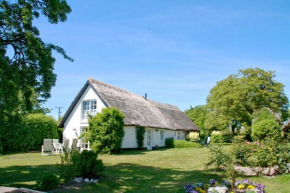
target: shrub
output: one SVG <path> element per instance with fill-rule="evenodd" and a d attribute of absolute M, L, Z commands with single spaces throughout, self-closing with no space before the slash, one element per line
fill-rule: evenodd
<path fill-rule="evenodd" d="M 214 143 L 231 143 L 233 139 L 233 134 L 231 132 L 223 131 L 225 132 L 215 131 L 213 132 L 212 133 L 211 138 L 211 142 Z"/>
<path fill-rule="evenodd" d="M 232 149 L 232 153 L 235 158 L 236 164 L 244 166 L 249 165 L 249 158 L 251 155 L 251 149 L 247 143 L 243 142 L 236 144 L 233 144 Z"/>
<path fill-rule="evenodd" d="M 145 131 L 145 127 L 141 126 L 137 126 L 136 129 L 136 138 L 138 149 L 142 149 L 144 144 L 145 135 L 146 129 Z"/>
<path fill-rule="evenodd" d="M 57 164 L 59 168 L 60 172 L 60 176 L 64 179 L 65 182 L 68 182 L 74 178 L 77 177 L 78 173 L 78 167 L 77 163 L 79 159 L 80 153 L 75 149 L 70 150 L 72 151 L 64 151 L 64 152 L 63 156 L 62 153 L 60 156 L 61 160 L 60 164 Z"/>
<path fill-rule="evenodd" d="M 80 153 L 76 150 L 72 149 L 71 151 L 67 152 L 66 152 L 62 155 L 60 155 L 61 159 L 61 163 L 58 166 L 60 170 L 61 177 L 64 178 L 65 183 L 66 182 L 70 182 L 69 181 L 76 177 L 80 177 L 89 178 L 89 179 L 97 177 L 97 175 L 101 174 L 104 169 L 103 163 L 102 160 L 98 160 L 97 158 L 98 154 L 92 151 L 84 150 Z"/>
<path fill-rule="evenodd" d="M 290 148 L 284 143 L 278 140 L 274 139 L 270 139 L 259 143 L 259 142 L 252 143 L 250 144 L 252 151 L 253 166 L 264 167 L 272 167 L 276 165 L 278 165 L 280 173 L 289 173 L 290 171 L 289 162 L 290 164 Z"/>
<path fill-rule="evenodd" d="M 199 133 L 200 132 L 191 132 L 190 131 L 189 136 L 190 141 L 196 141 L 200 140 Z"/>
<path fill-rule="evenodd" d="M 234 136 L 233 140 L 235 143 L 239 143 L 244 142 L 245 138 L 245 135 L 236 135 L 238 136 Z"/>
<path fill-rule="evenodd" d="M 199 148 L 203 147 L 201 144 L 193 142 L 189 142 L 184 140 L 174 140 L 174 147 L 177 148 Z"/>
<path fill-rule="evenodd" d="M 222 150 L 221 146 L 211 146 L 210 149 L 210 156 L 209 161 L 206 165 L 206 170 L 209 166 L 214 165 L 216 169 L 221 170 L 219 169 L 225 168 L 232 163 L 232 159 L 229 153 L 227 153 L 223 148 Z"/>
<path fill-rule="evenodd" d="M 117 153 L 121 152 L 122 142 L 124 135 L 124 117 L 123 113 L 114 107 L 111 108 L 103 108 L 101 113 L 98 113 L 95 117 L 90 117 L 89 121 L 89 125 L 88 132 L 79 137 L 84 137 L 91 142 L 91 147 L 95 152 L 103 154 L 109 153 Z"/>
<path fill-rule="evenodd" d="M 264 120 L 263 120 L 256 122 L 252 125 L 252 132 L 251 136 L 253 140 L 262 140 L 266 138 L 279 138 L 281 137 L 281 133 L 279 124 L 275 120 L 271 119 L 266 119 Z"/>
<path fill-rule="evenodd" d="M 222 139 L 222 135 L 211 135 L 211 142 L 214 143 L 222 143 L 223 142 Z"/>
<path fill-rule="evenodd" d="M 166 138 L 165 141 L 165 147 L 168 148 L 174 148 L 174 138 Z"/>
<path fill-rule="evenodd" d="M 24 120 L 25 126 L 27 130 L 30 130 L 30 134 L 34 140 L 33 146 L 29 148 L 34 150 L 39 149 L 43 143 L 43 139 L 52 139 L 50 138 L 58 139 L 58 134 L 57 121 L 51 116 L 47 116 L 43 114 L 31 114 L 24 118 Z"/>
<path fill-rule="evenodd" d="M 45 191 L 57 188 L 60 182 L 59 178 L 54 174 L 47 174 L 47 175 L 43 177 L 40 181 L 37 181 L 37 185 L 39 190 L 43 190 Z"/>
<path fill-rule="evenodd" d="M 29 150 L 33 146 L 34 142 L 35 141 L 33 137 L 30 129 L 25 126 L 23 118 L 19 116 L 11 116 L 1 122 L 0 123 L 0 130 L 1 128 L 0 137 L 1 145 L 4 152 L 25 151 Z"/>
<path fill-rule="evenodd" d="M 97 160 L 97 153 L 96 153 L 92 151 L 85 150 L 83 151 L 82 151 L 77 160 L 75 164 L 77 169 L 77 172 L 76 172 L 78 175 L 79 176 L 90 179 L 93 178 L 97 177 L 98 174 L 101 174 L 104 169 L 103 163 L 102 160 Z"/>

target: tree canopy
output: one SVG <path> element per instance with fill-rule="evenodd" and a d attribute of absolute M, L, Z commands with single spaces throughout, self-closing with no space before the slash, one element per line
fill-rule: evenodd
<path fill-rule="evenodd" d="M 14 1 L 0 0 L 0 89 L 0 115 L 6 114 L 10 115 L 14 113 L 24 112 L 28 112 L 40 103 L 50 97 L 51 88 L 55 85 L 56 75 L 53 71 L 55 59 L 52 55 L 52 51 L 58 52 L 65 58 L 72 61 L 62 48 L 53 44 L 43 42 L 40 37 L 40 33 L 36 26 L 33 25 L 33 20 L 37 18 L 42 14 L 47 18 L 50 23 L 55 24 L 66 21 L 68 15 L 72 10 L 65 0 L 20 0 Z"/>
<path fill-rule="evenodd" d="M 192 107 L 189 109 L 185 111 L 185 112 L 190 119 L 199 127 L 201 131 L 200 130 L 200 135 L 203 136 L 208 134 L 208 131 L 206 130 L 205 123 L 206 118 L 208 111 L 205 105 L 201 105 L 193 107 Z"/>
<path fill-rule="evenodd" d="M 205 123 L 205 127 L 210 128 L 215 127 L 221 130 L 230 126 L 232 127 L 233 133 L 238 124 L 244 127 L 250 127 L 252 123 L 252 116 L 254 112 L 263 108 L 267 108 L 280 117 L 283 122 L 288 116 L 288 99 L 283 90 L 284 85 L 275 80 L 275 71 L 265 71 L 259 68 L 249 68 L 244 70 L 239 70 L 238 74 L 234 74 L 219 82 L 210 91 L 210 93 L 207 98 L 207 107 L 209 110 Z"/>

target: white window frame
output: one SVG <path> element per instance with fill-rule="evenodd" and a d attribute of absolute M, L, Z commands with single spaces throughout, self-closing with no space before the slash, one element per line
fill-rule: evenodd
<path fill-rule="evenodd" d="M 148 147 L 152 146 L 152 130 L 148 129 L 146 132 L 147 138 L 147 146 L 150 146 Z"/>
<path fill-rule="evenodd" d="M 81 149 L 89 149 L 89 145 L 88 141 L 86 142 L 85 143 L 85 138 L 83 138 L 85 137 L 81 138 Z M 81 127 L 81 135 L 83 133 L 87 133 L 87 127 Z"/>
<path fill-rule="evenodd" d="M 160 140 L 163 141 L 164 139 L 164 130 L 160 130 Z"/>
<path fill-rule="evenodd" d="M 88 118 L 88 114 L 93 115 L 91 116 L 95 116 L 97 112 L 97 100 L 84 100 L 82 103 L 82 118 L 83 120 L 87 120 Z"/>

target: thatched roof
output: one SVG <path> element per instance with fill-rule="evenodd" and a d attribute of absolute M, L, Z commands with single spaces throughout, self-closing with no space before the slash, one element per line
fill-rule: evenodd
<path fill-rule="evenodd" d="M 177 106 L 161 103 L 151 100 L 147 100 L 143 97 L 139 95 L 130 92 L 117 87 L 89 78 L 87 83 L 75 99 L 71 106 L 66 113 L 62 121 L 59 126 L 62 127 L 65 121 L 69 115 L 72 109 L 79 99 L 82 93 L 88 85 L 91 85 L 95 92 L 108 107 L 116 107 L 125 114 L 125 125 L 141 126 L 174 130 L 195 131 L 199 131 L 199 128 L 189 119 L 185 113 L 180 110 Z"/>

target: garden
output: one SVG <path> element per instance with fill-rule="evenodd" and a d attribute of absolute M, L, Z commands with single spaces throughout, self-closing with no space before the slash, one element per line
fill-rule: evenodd
<path fill-rule="evenodd" d="M 105 168 L 98 183 L 89 183 L 79 184 L 69 183 L 66 185 L 62 185 L 51 192 L 62 192 L 66 191 L 73 192 L 92 192 L 90 191 L 104 192 L 185 192 L 184 187 L 189 184 L 200 183 L 209 183 L 210 179 L 214 179 L 221 183 L 227 180 L 223 172 L 218 172 L 213 170 L 205 171 L 204 167 L 210 156 L 210 149 L 206 147 L 202 148 L 181 148 L 161 149 L 153 151 L 139 151 L 141 150 L 124 151 L 120 154 L 116 155 L 100 155 L 97 157 L 103 161 Z M 61 162 L 60 156 L 56 155 L 52 156 L 46 156 L 42 157 L 40 153 L 16 153 L 1 156 L 0 167 L 0 186 L 23 187 L 37 189 L 37 181 L 48 174 L 53 173 L 59 176 L 61 175 L 57 163 Z M 282 174 L 275 177 L 251 176 L 246 178 L 251 181 L 265 186 L 265 191 L 269 193 L 279 192 L 283 193 L 290 192 L 289 182 L 290 178 L 290 174 Z M 240 176 L 236 179 L 241 181 L 246 177 Z M 223 146 L 226 150 L 230 150 L 231 146 Z M 62 184 L 65 179 L 61 179 Z"/>

